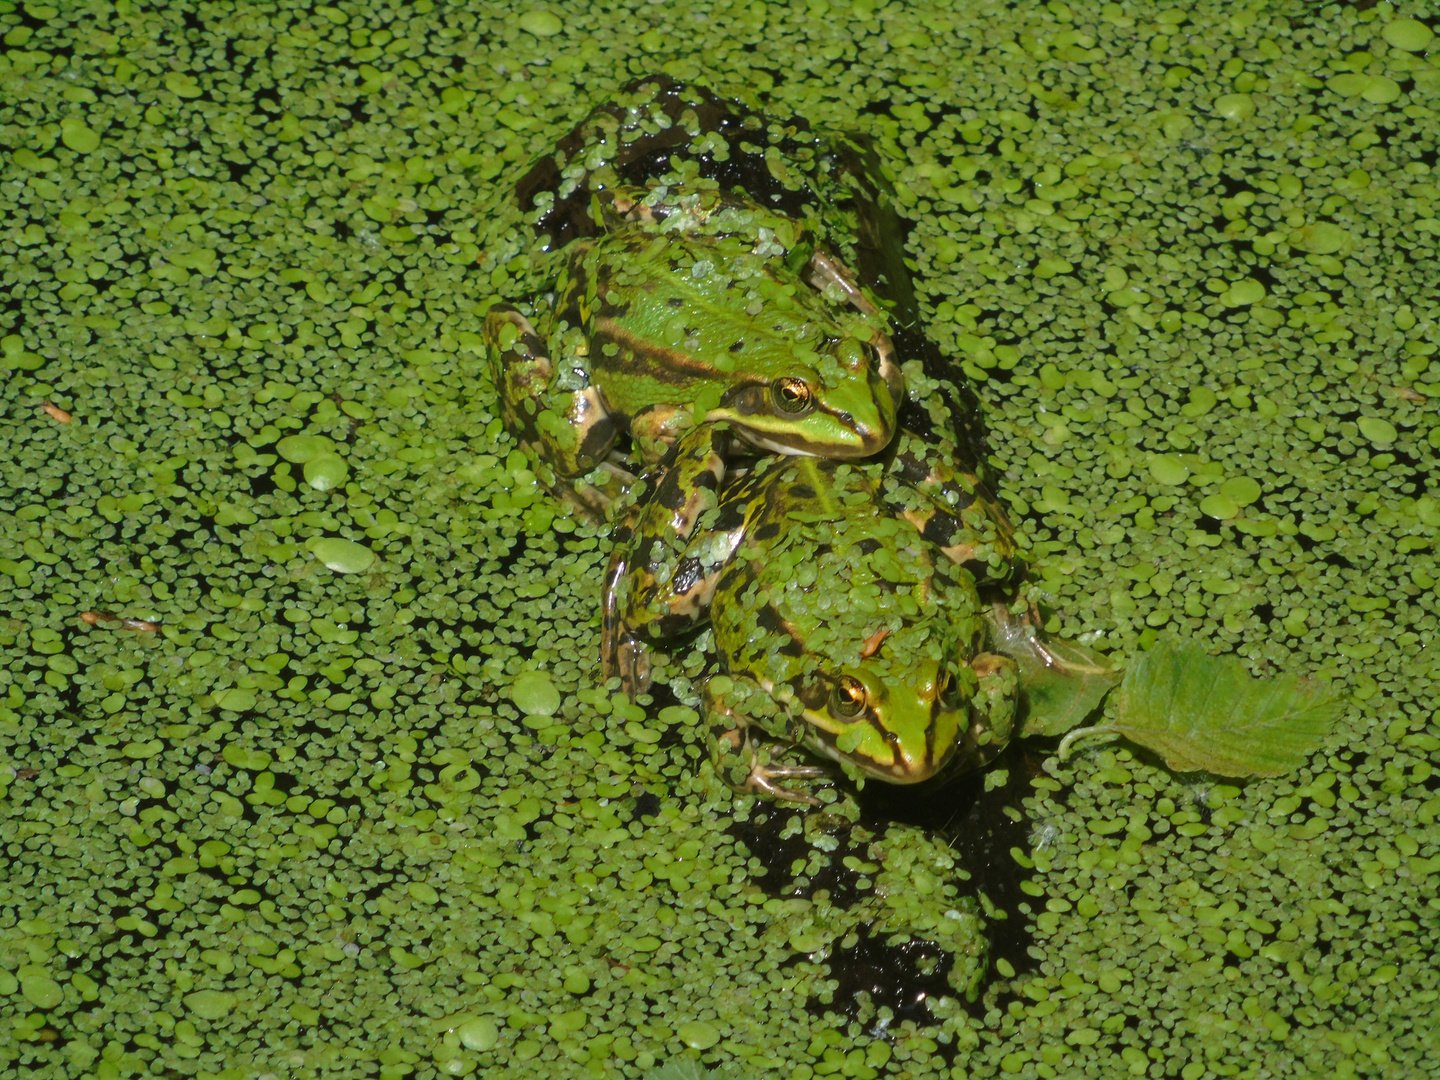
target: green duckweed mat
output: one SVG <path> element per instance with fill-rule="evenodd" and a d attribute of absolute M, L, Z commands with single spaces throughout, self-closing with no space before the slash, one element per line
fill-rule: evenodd
<path fill-rule="evenodd" d="M 1421 5 L 857 3 L 366 3 L 0 3 L 0 844 L 0 1072 L 29 1077 L 633 1077 L 685 1056 L 750 1077 L 1425 1077 L 1440 1059 L 1440 792 L 1436 701 L 1436 333 L 1440 63 Z M 666 707 L 618 704 L 596 679 L 598 585 L 609 542 L 538 489 L 501 425 L 478 341 L 480 305 L 532 289 L 532 243 L 508 194 L 526 165 L 620 83 L 655 70 L 762 93 L 820 126 L 873 132 L 895 169 L 932 336 L 966 362 L 982 396 L 1002 493 L 1031 544 L 1051 629 L 1125 655 L 1172 633 L 1242 657 L 1255 673 L 1302 672 L 1332 681 L 1347 707 L 1330 743 L 1292 778 L 1239 785 L 1170 773 L 1120 744 L 1089 746 L 1024 778 L 1026 899 L 1008 917 L 1030 931 L 1029 963 L 984 962 L 978 927 L 998 919 L 937 836 L 910 825 L 843 830 L 853 799 L 818 821 L 734 798 L 710 776 L 692 707 L 701 654 L 678 655 Z M 954 988 L 917 1017 L 847 991 L 826 965 L 866 924 L 889 943 L 938 942 L 955 958 L 950 985 L 986 980 L 974 1005 Z M 781 895 L 737 824 L 779 820 L 800 896 Z"/>

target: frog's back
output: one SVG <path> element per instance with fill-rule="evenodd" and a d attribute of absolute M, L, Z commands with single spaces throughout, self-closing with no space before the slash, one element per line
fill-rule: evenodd
<path fill-rule="evenodd" d="M 750 588 L 749 604 L 762 594 L 775 617 L 811 639 L 825 624 L 851 619 L 905 619 L 933 614 L 933 587 L 939 579 L 947 587 L 969 577 L 940 555 L 910 523 L 894 515 L 882 502 L 870 467 L 816 459 L 784 459 L 770 463 L 766 476 L 740 484 L 726 502 L 746 500 L 748 557 L 738 560 L 731 582 L 722 584 L 716 602 L 748 602 L 738 591 L 741 581 Z"/>

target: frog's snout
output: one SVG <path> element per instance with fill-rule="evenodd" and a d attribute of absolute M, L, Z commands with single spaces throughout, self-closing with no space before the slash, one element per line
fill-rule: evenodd
<path fill-rule="evenodd" d="M 964 719 L 955 709 L 945 709 L 934 703 L 929 724 L 923 732 L 918 732 L 913 739 L 897 738 L 892 741 L 894 757 L 887 779 L 894 783 L 904 785 L 922 783 L 942 772 L 949 764 L 959 744 L 958 736 Z"/>

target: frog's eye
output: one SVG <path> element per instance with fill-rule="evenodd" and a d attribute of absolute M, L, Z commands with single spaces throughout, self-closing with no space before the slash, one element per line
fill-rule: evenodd
<path fill-rule="evenodd" d="M 813 409 L 814 397 L 811 387 L 805 380 L 794 377 L 782 377 L 773 382 L 771 388 L 772 399 L 776 408 L 783 413 L 794 416 L 802 415 Z"/>
<path fill-rule="evenodd" d="M 831 713 L 839 719 L 852 720 L 861 715 L 866 708 L 867 696 L 865 686 L 858 678 L 848 676 L 842 676 L 831 691 L 829 706 Z"/>

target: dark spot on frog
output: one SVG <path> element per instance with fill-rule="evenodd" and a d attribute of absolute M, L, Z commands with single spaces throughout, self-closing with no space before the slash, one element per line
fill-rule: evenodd
<path fill-rule="evenodd" d="M 732 532 L 739 529 L 744 523 L 747 506 L 743 501 L 730 500 L 717 511 L 712 528 L 718 532 Z"/>
<path fill-rule="evenodd" d="M 768 633 L 794 641 L 794 637 L 791 629 L 773 605 L 766 604 L 755 614 L 753 620 L 758 627 Z"/>
<path fill-rule="evenodd" d="M 716 592 L 722 595 L 730 593 L 735 587 L 740 578 L 744 576 L 745 570 L 742 565 L 732 565 L 720 578 L 717 583 Z"/>
<path fill-rule="evenodd" d="M 767 399 L 766 387 L 758 384 L 746 384 L 732 391 L 722 400 L 742 416 L 754 415 L 765 410 Z"/>
<path fill-rule="evenodd" d="M 744 345 L 743 339 L 735 341 L 729 348 L 729 351 L 737 353 L 743 349 Z"/>
<path fill-rule="evenodd" d="M 897 455 L 895 462 L 896 472 L 907 484 L 918 485 L 924 483 L 930 479 L 930 470 L 924 462 L 910 454 Z"/>
<path fill-rule="evenodd" d="M 770 522 L 756 530 L 753 535 L 753 539 L 759 542 L 767 542 L 780 535 L 781 529 L 778 522 Z"/>
<path fill-rule="evenodd" d="M 654 498 L 666 510 L 677 511 L 683 508 L 689 499 L 690 489 L 682 486 L 675 472 L 671 471 L 665 477 L 657 489 Z"/>
<path fill-rule="evenodd" d="M 819 677 L 792 679 L 791 685 L 797 697 L 806 708 L 812 709 L 819 709 L 826 703 L 829 693 L 828 684 Z"/>
<path fill-rule="evenodd" d="M 936 512 L 926 523 L 921 535 L 927 540 L 943 548 L 951 545 L 956 534 L 960 529 L 960 524 L 954 517 L 942 512 Z"/>
<path fill-rule="evenodd" d="M 614 418 L 607 416 L 596 418 L 586 432 L 579 449 L 579 456 L 597 463 L 606 455 L 616 439 L 618 432 Z"/>
<path fill-rule="evenodd" d="M 684 299 L 677 297 L 671 297 L 666 302 L 667 306 L 671 308 L 682 308 L 684 305 Z"/>
<path fill-rule="evenodd" d="M 816 491 L 812 486 L 805 484 L 797 484 L 788 492 L 791 498 L 798 501 L 806 501 L 816 499 Z"/>
<path fill-rule="evenodd" d="M 696 587 L 705 577 L 704 565 L 699 558 L 688 556 L 678 561 L 672 580 L 672 591 L 677 594 L 684 595 Z"/>
<path fill-rule="evenodd" d="M 774 650 L 778 654 L 793 658 L 797 658 L 804 655 L 804 650 L 799 641 L 792 638 L 787 640 Z"/>

